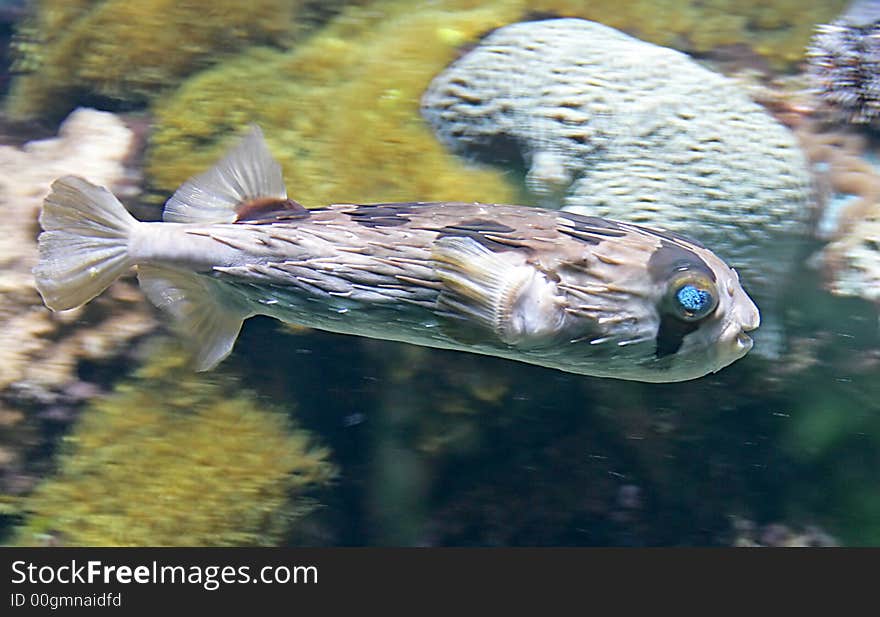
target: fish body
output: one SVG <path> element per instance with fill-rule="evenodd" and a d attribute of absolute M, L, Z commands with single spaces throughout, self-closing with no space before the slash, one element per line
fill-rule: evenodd
<path fill-rule="evenodd" d="M 458 203 L 337 204 L 309 210 L 288 199 L 279 168 L 256 129 L 210 171 L 184 184 L 167 203 L 163 223 L 137 222 L 107 190 L 74 176 L 57 180 L 41 214 L 40 261 L 34 273 L 46 306 L 63 310 L 87 302 L 131 266 L 137 266 L 140 283 L 150 301 L 171 313 L 194 345 L 196 368 L 209 370 L 230 353 L 244 319 L 259 314 L 323 330 L 498 356 L 581 374 L 654 382 L 684 381 L 718 370 L 746 354 L 752 345 L 746 332 L 759 326 L 759 311 L 740 286 L 735 271 L 705 247 L 673 234 L 594 217 L 513 205 Z"/>

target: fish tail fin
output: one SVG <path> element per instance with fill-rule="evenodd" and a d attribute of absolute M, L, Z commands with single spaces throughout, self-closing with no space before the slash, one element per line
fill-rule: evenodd
<path fill-rule="evenodd" d="M 110 191 L 76 176 L 66 176 L 54 181 L 50 194 L 45 198 L 40 218 L 43 231 L 38 240 L 39 260 L 34 270 L 36 286 L 46 306 L 53 310 L 64 310 L 82 305 L 98 295 L 133 265 L 128 254 L 128 239 L 133 229 L 138 223 Z"/>

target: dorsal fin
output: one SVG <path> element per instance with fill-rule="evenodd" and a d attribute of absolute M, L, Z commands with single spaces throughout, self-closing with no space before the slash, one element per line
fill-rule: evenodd
<path fill-rule="evenodd" d="M 280 165 L 272 156 L 264 140 L 262 132 L 257 126 L 253 126 L 250 132 L 238 145 L 233 148 L 211 169 L 185 182 L 166 203 L 163 218 L 167 222 L 190 223 L 230 223 L 239 220 L 239 211 L 248 209 L 249 204 L 256 202 L 287 202 L 287 196 Z"/>

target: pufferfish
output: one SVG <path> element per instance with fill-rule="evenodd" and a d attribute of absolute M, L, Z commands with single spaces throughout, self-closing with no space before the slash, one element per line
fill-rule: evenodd
<path fill-rule="evenodd" d="M 74 175 L 55 180 L 40 215 L 39 261 L 34 270 L 37 289 L 51 310 L 71 309 L 90 301 L 134 265 L 146 298 L 169 313 L 192 345 L 195 369 L 208 371 L 231 353 L 244 320 L 256 314 L 327 331 L 496 356 L 579 374 L 651 382 L 677 382 L 717 371 L 745 355 L 753 344 L 747 332 L 759 327 L 759 310 L 741 287 L 736 272 L 710 250 L 679 235 L 601 218 L 523 206 L 452 202 L 426 203 L 336 204 L 309 210 L 288 197 L 279 164 L 273 158 L 257 126 L 211 170 L 184 183 L 166 203 L 162 222 L 139 222 L 111 192 Z"/>

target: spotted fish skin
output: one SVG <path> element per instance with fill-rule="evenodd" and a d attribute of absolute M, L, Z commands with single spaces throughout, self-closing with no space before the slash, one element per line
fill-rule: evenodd
<path fill-rule="evenodd" d="M 70 308 L 101 292 L 109 276 L 137 264 L 142 288 L 154 303 L 170 312 L 194 342 L 197 368 L 210 369 L 230 352 L 243 320 L 256 313 L 323 330 L 503 357 L 580 374 L 655 382 L 683 381 L 719 370 L 747 353 L 752 343 L 744 332 L 758 327 L 759 312 L 740 286 L 735 272 L 708 249 L 673 234 L 600 218 L 520 206 L 456 202 L 371 204 L 337 204 L 309 211 L 288 199 L 278 169 L 256 129 L 215 168 L 183 185 L 166 206 L 165 223 L 141 223 L 110 207 L 111 194 L 76 177 L 58 180 L 43 209 L 40 264 L 35 271 L 38 287 L 49 308 Z M 64 246 L 73 246 L 69 220 L 79 220 L 80 234 L 96 230 L 81 222 L 91 216 L 103 230 L 92 250 L 63 258 L 96 264 L 97 274 L 69 292 L 70 265 L 59 257 Z M 716 304 L 707 316 L 679 315 L 669 306 L 671 287 L 684 276 L 703 282 Z M 117 228 L 118 241 L 106 238 L 106 228 Z M 101 283 L 83 292 L 87 281 Z"/>

